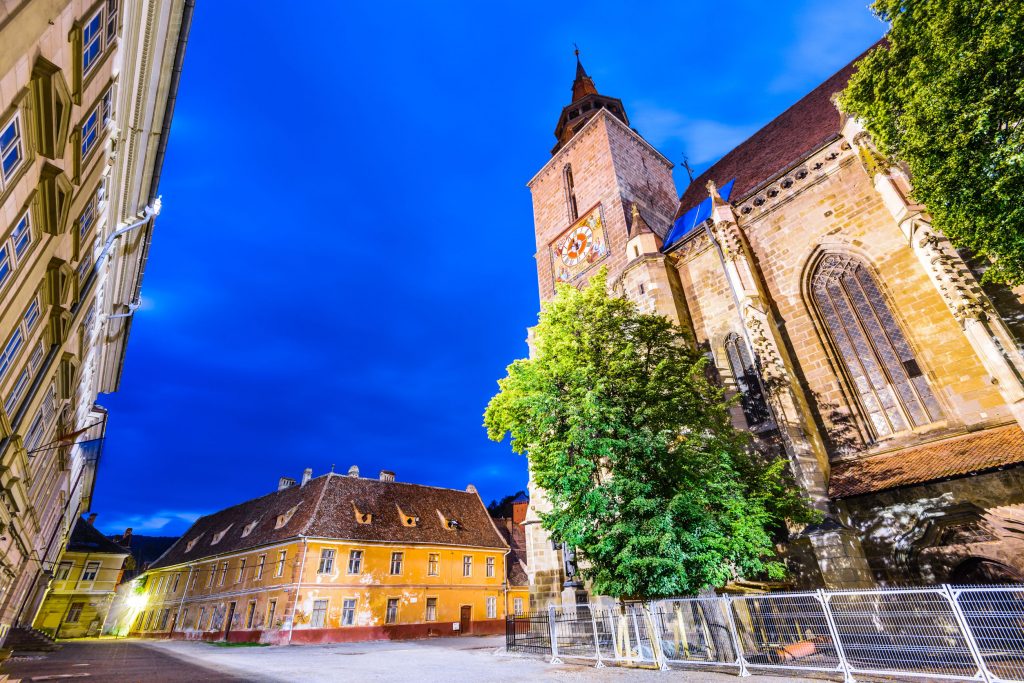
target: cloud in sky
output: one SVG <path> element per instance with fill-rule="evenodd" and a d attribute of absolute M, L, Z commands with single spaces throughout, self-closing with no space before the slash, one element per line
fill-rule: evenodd
<path fill-rule="evenodd" d="M 97 520 L 97 525 L 107 534 L 121 533 L 127 528 L 132 528 L 134 534 L 159 535 L 177 535 L 182 533 L 182 529 L 188 527 L 207 512 L 162 509 L 149 515 L 130 515 L 118 517 L 105 521 L 101 518 Z"/>
<path fill-rule="evenodd" d="M 702 164 L 714 161 L 746 139 L 758 128 L 757 124 L 732 124 L 706 119 L 691 119 L 677 112 L 647 101 L 642 101 L 633 105 L 631 119 L 646 139 L 656 147 L 664 147 L 673 142 L 680 142 L 691 164 Z"/>
<path fill-rule="evenodd" d="M 884 25 L 870 12 L 866 10 L 864 0 L 833 0 L 829 2 L 808 2 L 802 10 L 795 13 L 792 20 L 793 38 L 784 53 L 785 67 L 768 85 L 769 92 L 781 93 L 788 92 L 800 93 L 805 92 L 809 84 L 821 80 L 822 70 L 837 71 L 878 38 L 884 30 Z"/>

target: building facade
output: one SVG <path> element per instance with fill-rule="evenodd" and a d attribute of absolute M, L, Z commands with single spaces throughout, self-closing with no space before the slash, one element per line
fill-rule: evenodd
<path fill-rule="evenodd" d="M 529 574 L 527 566 L 527 551 L 525 530 L 523 523 L 525 523 L 529 500 L 514 500 L 511 506 L 511 517 L 495 517 L 494 522 L 510 549 L 506 562 L 506 573 L 507 590 L 505 598 L 505 613 L 511 615 L 521 615 L 529 610 Z"/>
<path fill-rule="evenodd" d="M 881 158 L 861 125 L 839 112 L 832 97 L 843 89 L 854 66 L 844 68 L 721 159 L 677 195 L 669 161 L 631 128 L 621 101 L 602 95 L 578 62 L 572 100 L 558 119 L 553 156 L 528 184 L 533 196 L 540 298 L 554 297 L 556 281 L 583 285 L 600 266 L 607 266 L 612 291 L 678 322 L 709 355 L 725 385 L 741 396 L 733 418 L 764 450 L 788 457 L 795 479 L 825 520 L 793 534 L 785 550 L 795 579 L 806 586 L 852 587 L 884 583 L 1002 580 L 1024 576 L 1022 461 L 1024 457 L 1024 357 L 1021 350 L 1022 291 L 978 284 L 984 265 L 957 251 L 931 226 L 927 208 L 912 202 L 912 180 L 902 168 Z M 531 484 L 531 506 L 526 523 L 533 608 L 563 600 L 564 559 L 538 523 L 537 511 L 549 503 Z"/>
<path fill-rule="evenodd" d="M 103 535 L 94 526 L 95 514 L 87 520 L 79 518 L 76 523 L 32 626 L 55 638 L 87 637 L 100 635 L 114 597 L 116 588 L 122 577 L 129 552 Z"/>
<path fill-rule="evenodd" d="M 460 491 L 395 482 L 393 473 L 382 471 L 379 478 L 362 478 L 354 466 L 347 476 L 331 473 L 313 479 L 308 469 L 299 483 L 284 477 L 277 491 L 200 519 L 147 571 L 137 579 L 119 611 L 117 631 L 148 637 L 290 644 L 499 633 L 504 629 L 508 547 L 475 490 Z"/>
<path fill-rule="evenodd" d="M 157 186 L 171 119 L 192 0 L 25 0 L 5 3 L 0 10 L 0 398 L 0 637 L 13 624 L 31 623 L 79 514 L 90 507 L 98 457 L 108 415 L 96 402 L 97 394 L 117 390 L 133 313 L 138 306 L 142 272 L 158 207 Z"/>

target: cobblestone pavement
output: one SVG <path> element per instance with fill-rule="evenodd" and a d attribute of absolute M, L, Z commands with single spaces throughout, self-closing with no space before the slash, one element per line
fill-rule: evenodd
<path fill-rule="evenodd" d="M 205 643 L 173 641 L 108 640 L 68 642 L 57 652 L 16 659 L 3 666 L 3 672 L 23 681 L 66 681 L 136 683 L 249 681 L 256 683 L 361 681 L 401 681 L 405 683 L 455 682 L 596 681 L 667 683 L 779 683 L 783 681 L 809 683 L 810 679 L 756 675 L 742 680 L 733 674 L 698 671 L 662 672 L 609 667 L 602 669 L 575 663 L 552 665 L 538 658 L 503 654 L 504 637 L 470 637 L 426 640 L 293 646 L 289 647 L 220 647 Z"/>

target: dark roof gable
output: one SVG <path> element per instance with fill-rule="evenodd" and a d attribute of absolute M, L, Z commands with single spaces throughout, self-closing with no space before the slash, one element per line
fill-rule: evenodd
<path fill-rule="evenodd" d="M 86 520 L 79 518 L 76 522 L 66 548 L 70 552 L 81 552 L 103 554 L 118 554 L 129 555 L 129 550 L 117 544 L 105 536 Z"/>

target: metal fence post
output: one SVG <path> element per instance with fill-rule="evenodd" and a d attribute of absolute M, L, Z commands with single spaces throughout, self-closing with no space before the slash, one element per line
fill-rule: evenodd
<path fill-rule="evenodd" d="M 966 644 L 977 664 L 979 668 L 979 672 L 986 683 L 990 683 L 995 680 L 993 676 L 988 670 L 978 645 L 966 617 L 958 603 L 957 596 L 953 591 L 949 584 L 942 584 L 941 588 L 945 596 L 950 602 L 953 612 L 958 624 L 962 631 Z"/>
<path fill-rule="evenodd" d="M 661 637 L 661 630 L 655 622 L 655 617 L 654 612 L 651 607 L 652 603 L 647 603 L 642 606 L 643 614 L 645 620 L 654 660 L 659 670 L 668 670 L 669 668 L 662 648 Z"/>
<path fill-rule="evenodd" d="M 596 662 L 596 668 L 605 668 L 602 658 L 598 633 L 598 629 L 596 617 L 595 617 L 593 604 L 589 604 L 589 608 L 591 619 L 593 637 L 597 661 Z"/>
<path fill-rule="evenodd" d="M 844 677 L 844 683 L 855 683 L 851 668 L 844 651 L 836 623 L 835 623 L 830 604 L 829 596 L 823 589 L 818 589 L 816 592 L 818 599 L 822 606 L 827 625 L 831 635 L 835 647 L 840 669 Z"/>
<path fill-rule="evenodd" d="M 739 677 L 747 677 L 751 675 L 747 668 L 746 663 L 733 612 L 732 605 L 732 598 L 728 596 L 724 596 L 719 599 L 726 610 L 731 634 L 739 668 Z"/>
<path fill-rule="evenodd" d="M 555 664 L 561 664 L 562 662 L 559 657 L 557 635 L 557 630 L 556 609 L 554 605 L 549 605 L 548 610 L 548 615 L 550 639 L 551 658 L 550 663 Z"/>

